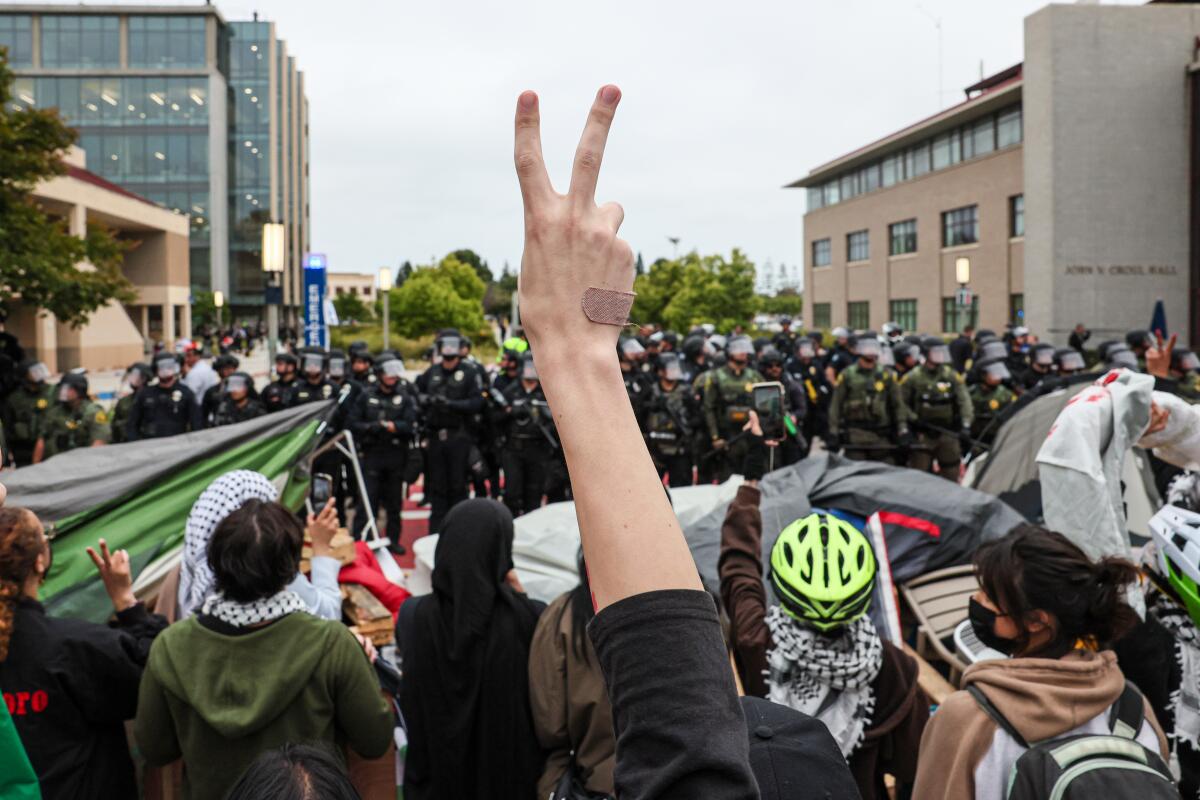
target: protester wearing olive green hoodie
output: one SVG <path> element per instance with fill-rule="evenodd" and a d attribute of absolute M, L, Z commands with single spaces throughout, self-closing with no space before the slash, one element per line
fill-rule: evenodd
<path fill-rule="evenodd" d="M 206 602 L 200 614 L 169 627 L 155 642 L 141 683 L 135 734 L 140 750 L 150 764 L 160 765 L 184 758 L 184 795 L 190 798 L 222 798 L 260 753 L 290 743 L 347 744 L 365 759 L 379 757 L 389 748 L 394 719 L 363 648 L 345 626 L 308 615 L 299 597 L 284 590 L 297 571 L 302 533 L 296 517 L 278 504 L 252 500 L 228 516 L 214 532 L 207 554 L 219 591 Z"/>
<path fill-rule="evenodd" d="M 1112 557 L 1095 564 L 1064 536 L 1030 526 L 1021 526 L 1005 537 L 978 550 L 975 565 L 981 588 L 971 601 L 971 625 L 983 643 L 1013 657 L 976 663 L 964 671 L 963 688 L 976 687 L 1028 743 L 1081 734 L 1103 735 L 1109 733 L 1110 712 L 1126 688 L 1126 680 L 1112 651 L 1103 649 L 1129 629 L 1138 617 L 1124 600 L 1124 588 L 1138 575 L 1132 564 Z M 1025 749 L 990 717 L 966 690 L 949 696 L 929 722 L 923 733 L 913 796 L 922 800 L 1002 800 L 1014 765 Z M 1167 758 L 1167 742 L 1150 706 L 1143 698 L 1144 716 L 1135 741 Z"/>

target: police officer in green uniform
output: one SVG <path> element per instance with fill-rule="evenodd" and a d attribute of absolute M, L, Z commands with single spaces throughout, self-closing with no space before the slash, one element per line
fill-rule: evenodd
<path fill-rule="evenodd" d="M 1178 395 L 1192 404 L 1200 403 L 1200 358 L 1191 350 L 1184 348 L 1179 348 L 1172 351 L 1170 367 L 1170 376 L 1176 380 Z"/>
<path fill-rule="evenodd" d="M 88 398 L 88 380 L 83 374 L 67 374 L 59 384 L 57 400 L 48 411 L 43 422 L 33 455 L 33 463 L 38 463 L 57 454 L 74 449 L 108 444 L 111 440 L 111 430 L 107 413 L 97 404 Z"/>
<path fill-rule="evenodd" d="M 937 463 L 941 477 L 954 481 L 959 479 L 963 448 L 969 446 L 973 409 L 963 376 L 954 369 L 948 346 L 939 338 L 931 337 L 924 342 L 924 364 L 907 372 L 899 382 L 902 399 L 912 415 L 910 421 L 915 430 L 917 446 L 909 455 L 908 466 L 919 471 L 932 471 L 933 463 Z"/>
<path fill-rule="evenodd" d="M 18 369 L 22 378 L 18 386 L 11 391 L 5 401 L 3 419 L 8 445 L 17 468 L 33 463 L 33 452 L 40 434 L 40 425 L 55 399 L 54 388 L 47 383 L 50 372 L 42 362 L 29 360 L 21 363 Z"/>
<path fill-rule="evenodd" d="M 854 355 L 858 358 L 838 375 L 830 408 L 828 449 L 835 452 L 844 442 L 846 458 L 857 460 L 874 460 L 892 464 L 897 463 L 898 451 L 904 451 L 912 444 L 908 424 L 908 412 L 901 397 L 899 385 L 891 372 L 878 365 L 880 346 L 874 332 L 859 335 L 854 344 Z"/>
<path fill-rule="evenodd" d="M 665 475 L 671 487 L 692 486 L 692 459 L 691 448 L 693 432 L 689 420 L 690 387 L 682 381 L 684 373 L 677 353 L 669 352 L 658 355 L 656 362 L 656 379 L 646 394 L 638 414 L 649 449 L 660 476 Z"/>
<path fill-rule="evenodd" d="M 541 386 L 532 354 L 527 352 L 520 356 L 519 379 L 504 390 L 503 399 L 507 410 L 506 423 L 506 446 L 501 455 L 505 479 L 503 501 L 515 517 L 539 508 L 546 490 L 552 465 L 557 460 L 560 447 L 547 401 Z"/>
<path fill-rule="evenodd" d="M 739 336 L 728 341 L 726 348 L 726 362 L 721 366 L 706 373 L 702 402 L 706 428 L 714 453 L 711 458 L 718 462 L 715 466 L 717 481 L 724 482 L 736 470 L 741 469 L 751 444 L 750 438 L 741 435 L 753 404 L 752 385 L 763 381 L 761 374 L 748 365 L 754 354 L 753 344 L 749 337 Z"/>
<path fill-rule="evenodd" d="M 118 393 L 119 397 L 112 411 L 110 424 L 113 443 L 120 443 L 126 441 L 125 429 L 127 420 L 137 392 L 151 381 L 153 376 L 150 365 L 143 362 L 136 362 L 130 366 L 123 377 L 121 386 Z"/>
<path fill-rule="evenodd" d="M 266 408 L 259 399 L 254 396 L 252 379 L 246 372 L 235 372 L 224 380 L 224 390 L 213 415 L 213 427 L 233 424 L 262 416 L 267 413 Z"/>
<path fill-rule="evenodd" d="M 999 428 L 997 418 L 1013 403 L 1017 400 L 1017 395 L 1004 383 L 1012 377 L 1003 357 L 994 357 L 977 362 L 975 367 L 978 371 L 979 381 L 970 390 L 974 414 L 972 426 L 972 438 L 981 444 L 990 445 L 994 440 Z"/>

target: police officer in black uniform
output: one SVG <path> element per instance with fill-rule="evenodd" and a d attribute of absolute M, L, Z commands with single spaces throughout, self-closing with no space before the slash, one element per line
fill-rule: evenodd
<path fill-rule="evenodd" d="M 376 382 L 377 378 L 373 370 L 374 358 L 363 342 L 361 348 L 356 348 L 356 343 L 350 347 L 350 365 L 351 371 L 350 378 L 361 385 L 364 389 L 369 385 Z"/>
<path fill-rule="evenodd" d="M 499 370 L 492 380 L 492 386 L 498 393 L 503 394 L 510 386 L 520 382 L 520 354 L 510 349 L 506 349 L 502 352 L 499 366 Z"/>
<path fill-rule="evenodd" d="M 212 418 L 212 427 L 233 424 L 262 416 L 267 413 L 264 405 L 258 398 L 254 390 L 252 378 L 246 372 L 236 372 L 224 379 L 222 394 Z"/>
<path fill-rule="evenodd" d="M 269 383 L 262 393 L 262 400 L 269 413 L 288 408 L 294 404 L 294 394 L 299 387 L 297 381 L 297 371 L 299 364 L 299 359 L 293 354 L 282 350 L 275 357 L 276 380 Z"/>
<path fill-rule="evenodd" d="M 216 410 L 225 392 L 224 382 L 231 375 L 236 372 L 241 363 L 235 356 L 226 353 L 216 357 L 213 362 L 213 368 L 221 380 L 207 389 L 204 394 L 201 403 L 202 418 L 206 426 L 212 426 Z"/>
<path fill-rule="evenodd" d="M 301 379 L 297 380 L 289 407 L 331 399 L 336 395 L 337 389 L 325 376 L 326 356 L 322 348 L 310 347 L 302 350 L 300 355 Z"/>
<path fill-rule="evenodd" d="M 435 345 L 441 361 L 430 366 L 421 378 L 427 400 L 425 404 L 425 423 L 428 439 L 425 487 L 431 502 L 430 533 L 439 532 L 441 523 L 449 509 L 467 497 L 471 443 L 469 427 L 473 417 L 483 409 L 483 393 L 476 370 L 464 368 L 461 362 L 460 342 L 457 336 L 447 335 L 441 337 Z"/>
<path fill-rule="evenodd" d="M 540 507 L 546 488 L 549 466 L 560 448 L 547 401 L 541 387 L 532 353 L 522 353 L 519 380 L 503 392 L 508 411 L 505 449 L 501 455 L 505 478 L 503 500 L 515 517 Z"/>
<path fill-rule="evenodd" d="M 191 389 L 180 381 L 180 363 L 173 353 L 161 352 L 153 358 L 152 365 L 158 380 L 154 385 L 144 387 L 138 391 L 129 413 L 125 433 L 127 441 L 172 436 L 191 431 L 200 430 L 203 426 L 200 408 Z"/>
<path fill-rule="evenodd" d="M 801 432 L 806 442 L 811 443 L 815 437 L 820 436 L 823 440 L 827 433 L 828 411 L 834 388 L 828 381 L 826 372 L 821 364 L 816 343 L 811 338 L 802 337 L 797 339 L 794 355 L 785 362 L 785 371 L 803 387 L 807 402 L 807 412 L 802 418 Z"/>
<path fill-rule="evenodd" d="M 363 391 L 351 412 L 348 426 L 360 444 L 364 481 L 371 508 L 356 513 L 353 528 L 355 535 L 360 538 L 369 518 L 382 506 L 387 518 L 385 534 L 393 544 L 393 549 L 400 550 L 402 500 L 404 496 L 404 474 L 408 450 L 416 425 L 417 410 L 412 395 L 403 387 L 404 363 L 391 351 L 383 351 L 376 363 L 377 380 Z"/>

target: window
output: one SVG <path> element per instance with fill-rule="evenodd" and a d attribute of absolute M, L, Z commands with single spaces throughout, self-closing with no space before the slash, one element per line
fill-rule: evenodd
<path fill-rule="evenodd" d="M 119 67 L 119 18 L 114 15 L 48 15 L 41 16 L 41 48 L 42 66 L 51 68 Z"/>
<path fill-rule="evenodd" d="M 1024 223 L 1024 204 L 1023 193 L 1009 198 L 1010 237 L 1023 237 L 1025 232 Z"/>
<path fill-rule="evenodd" d="M 978 311 L 980 304 L 980 299 L 978 295 L 973 295 L 972 302 L 970 306 L 960 308 L 957 303 L 956 298 L 952 296 L 943 299 L 943 331 L 950 333 L 961 332 L 968 324 L 974 327 L 978 325 Z"/>
<path fill-rule="evenodd" d="M 881 164 L 881 178 L 883 187 L 889 187 L 903 180 L 903 161 L 901 156 L 897 154 L 886 157 Z"/>
<path fill-rule="evenodd" d="M 869 192 L 878 189 L 880 185 L 879 164 L 875 163 L 864 168 L 860 173 L 860 188 L 861 192 Z"/>
<path fill-rule="evenodd" d="M 1019 105 L 1000 113 L 997 120 L 997 148 L 1004 148 L 1021 142 L 1023 138 L 1023 129 L 1022 110 Z"/>
<path fill-rule="evenodd" d="M 32 66 L 32 17 L 28 15 L 0 15 L 0 47 L 7 48 L 7 59 L 10 67 L 27 67 Z"/>
<path fill-rule="evenodd" d="M 847 326 L 853 330 L 867 330 L 870 326 L 869 301 L 858 301 L 847 303 Z"/>
<path fill-rule="evenodd" d="M 832 180 L 824 185 L 824 205 L 828 206 L 836 204 L 840 202 L 839 185 L 838 180 Z"/>
<path fill-rule="evenodd" d="M 902 299 L 900 300 L 891 300 L 889 305 L 890 319 L 907 332 L 917 331 L 917 299 Z"/>
<path fill-rule="evenodd" d="M 809 187 L 807 190 L 807 208 L 809 211 L 819 209 L 824 206 L 824 197 L 822 187 Z"/>
<path fill-rule="evenodd" d="M 961 158 L 960 139 L 959 141 L 958 130 L 938 136 L 934 139 L 932 147 L 932 169 L 940 170 L 959 162 Z"/>
<path fill-rule="evenodd" d="M 928 141 L 909 149 L 906 153 L 906 178 L 911 179 L 927 173 L 930 169 L 930 146 Z"/>
<path fill-rule="evenodd" d="M 813 324 L 816 329 L 828 329 L 832 327 L 831 322 L 831 303 L 814 303 L 812 307 L 813 319 Z"/>
<path fill-rule="evenodd" d="M 857 190 L 855 176 L 853 173 L 848 173 L 841 176 L 840 181 L 840 195 L 842 200 L 848 200 L 857 195 Z"/>
<path fill-rule="evenodd" d="M 917 228 L 915 218 L 891 224 L 889 228 L 889 255 L 899 255 L 917 252 Z"/>
<path fill-rule="evenodd" d="M 869 260 L 869 234 L 867 230 L 862 230 L 847 234 L 847 261 L 852 262 Z"/>
<path fill-rule="evenodd" d="M 950 247 L 977 242 L 979 237 L 978 210 L 977 205 L 971 205 L 942 213 L 943 229 L 943 247 Z"/>
<path fill-rule="evenodd" d="M 1023 294 L 1010 294 L 1009 311 L 1009 320 L 1014 325 L 1024 325 L 1024 319 L 1025 315 Z"/>
<path fill-rule="evenodd" d="M 973 152 L 976 157 L 992 152 L 995 148 L 995 129 L 993 117 L 989 116 L 979 120 L 972 126 L 971 133 L 973 144 Z"/>
<path fill-rule="evenodd" d="M 130 16 L 128 24 L 129 67 L 159 68 L 204 67 L 206 63 L 206 19 L 201 16 Z"/>
<path fill-rule="evenodd" d="M 831 240 L 827 238 L 812 241 L 812 263 L 813 267 L 821 267 L 830 265 L 831 261 Z"/>

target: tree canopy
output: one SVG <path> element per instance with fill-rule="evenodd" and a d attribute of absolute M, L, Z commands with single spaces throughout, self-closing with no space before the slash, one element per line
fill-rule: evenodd
<path fill-rule="evenodd" d="M 686 331 L 701 323 L 711 322 L 720 330 L 728 330 L 739 324 L 749 326 L 758 307 L 759 298 L 754 293 L 755 265 L 736 247 L 727 258 L 719 254 L 703 256 L 694 251 L 678 259 L 657 259 L 645 274 L 635 278 L 634 289 L 637 294 L 631 318 L 639 323 L 657 323 L 675 331 Z"/>
<path fill-rule="evenodd" d="M 7 306 L 16 301 L 27 307 L 49 310 L 62 322 L 77 327 L 84 325 L 92 313 L 112 301 L 133 302 L 137 297 L 121 271 L 124 254 L 130 245 L 99 226 L 89 225 L 84 239 L 70 234 L 65 220 L 52 218 L 33 199 L 32 192 L 36 184 L 67 172 L 62 160 L 68 147 L 76 141 L 77 133 L 67 126 L 56 110 L 18 109 L 11 101 L 14 76 L 8 66 L 6 48 L 0 48 L 0 276 L 0 306 Z M 81 262 L 88 262 L 92 268 L 78 269 Z"/>
<path fill-rule="evenodd" d="M 415 337 L 443 328 L 454 327 L 464 332 L 477 333 L 483 326 L 483 302 L 486 286 L 472 266 L 457 259 L 454 254 L 449 254 L 438 264 L 414 269 L 403 285 L 393 289 L 390 296 L 390 314 L 395 328 L 404 336 Z"/>

